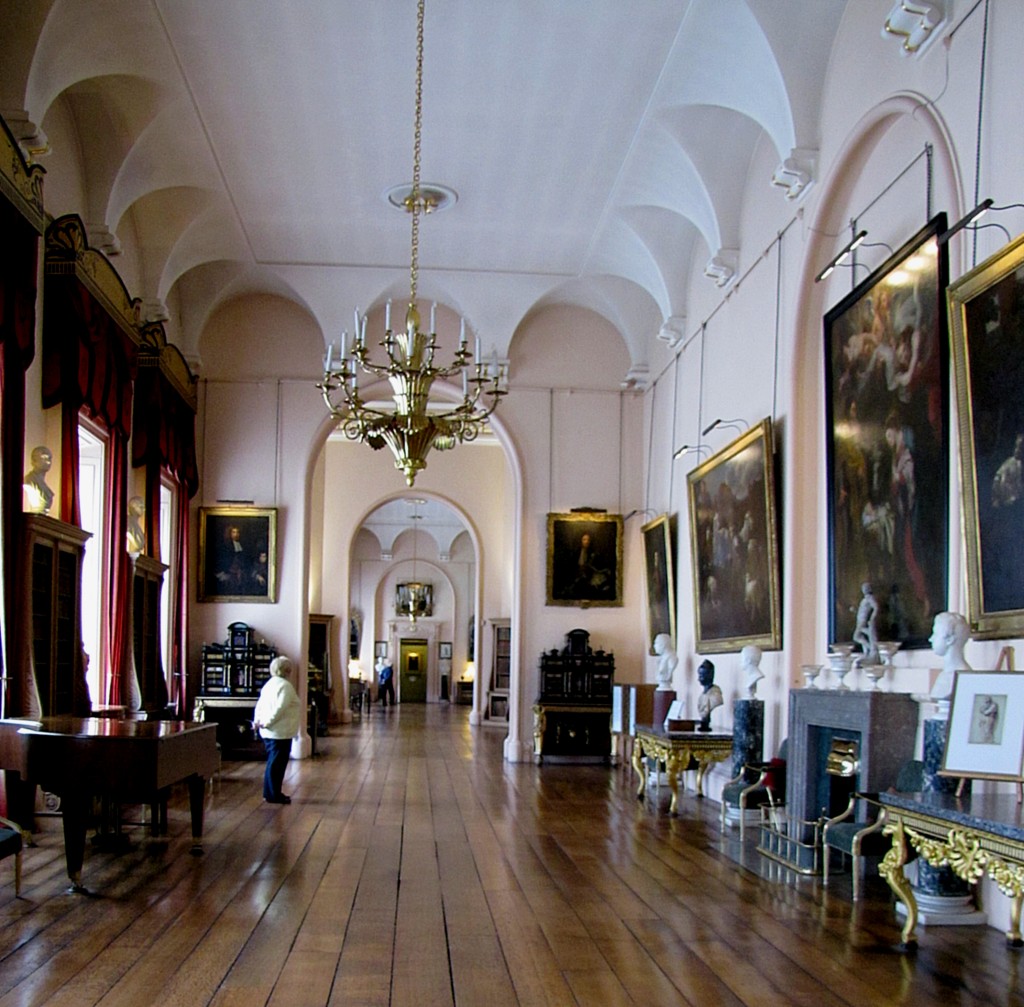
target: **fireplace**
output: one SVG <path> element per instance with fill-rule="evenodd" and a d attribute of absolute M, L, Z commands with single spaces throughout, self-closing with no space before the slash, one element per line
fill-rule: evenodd
<path fill-rule="evenodd" d="M 899 693 L 798 689 L 790 692 L 789 739 L 786 798 L 790 823 L 813 821 L 824 815 L 833 815 L 844 809 L 852 791 L 883 791 L 894 785 L 900 768 L 913 757 L 918 723 L 918 704 L 910 695 Z"/>

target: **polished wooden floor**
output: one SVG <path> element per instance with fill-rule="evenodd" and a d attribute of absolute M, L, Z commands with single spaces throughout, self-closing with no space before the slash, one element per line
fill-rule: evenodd
<path fill-rule="evenodd" d="M 38 845 L 26 852 L 22 898 L 14 899 L 12 861 L 0 862 L 0 1005 L 216 1005 L 220 1007 L 375 1005 L 699 1005 L 836 1007 L 1023 1004 L 1021 957 L 991 928 L 934 928 L 922 932 L 920 950 L 912 958 L 893 950 L 900 931 L 882 884 L 869 883 L 869 898 L 852 912 L 846 882 L 824 895 L 817 879 L 796 877 L 718 835 L 716 803 L 685 797 L 679 818 L 667 817 L 667 786 L 638 803 L 630 767 L 503 763 L 499 731 L 468 727 L 466 707 L 410 706 L 374 711 L 320 740 L 320 755 L 289 766 L 290 807 L 262 803 L 259 762 L 226 762 L 208 801 L 205 856 L 192 858 L 184 792 L 172 803 L 169 839 L 150 838 L 139 828 L 127 853 L 87 852 L 84 879 L 91 896 L 67 894 L 58 822 L 42 819 Z"/>

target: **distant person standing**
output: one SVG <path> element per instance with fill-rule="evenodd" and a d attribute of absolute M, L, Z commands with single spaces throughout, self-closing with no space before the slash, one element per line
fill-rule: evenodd
<path fill-rule="evenodd" d="M 379 692 L 383 707 L 387 707 L 389 698 L 392 706 L 396 703 L 393 682 L 393 667 L 383 656 L 377 663 L 376 668 L 378 679 Z"/>
<path fill-rule="evenodd" d="M 283 781 L 290 754 L 292 740 L 299 730 L 299 697 L 289 679 L 292 673 L 293 665 L 290 659 L 284 656 L 277 656 L 270 664 L 270 677 L 262 688 L 254 713 L 254 727 L 259 730 L 267 752 L 267 761 L 264 775 L 263 796 L 266 803 L 279 804 L 291 804 L 291 798 L 282 792 Z"/>

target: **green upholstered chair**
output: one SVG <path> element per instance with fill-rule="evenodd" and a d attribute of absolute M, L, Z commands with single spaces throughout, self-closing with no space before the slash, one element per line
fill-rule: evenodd
<path fill-rule="evenodd" d="M 779 806 L 785 804 L 785 780 L 788 740 L 783 740 L 776 757 L 767 762 L 744 766 L 738 775 L 724 785 L 721 798 L 720 827 L 723 832 L 729 819 L 738 816 L 741 841 L 744 837 L 746 812 L 756 810 L 765 805 Z"/>
<path fill-rule="evenodd" d="M 890 844 L 889 838 L 882 835 L 885 817 L 878 814 L 877 795 L 854 793 L 845 811 L 825 823 L 822 834 L 823 885 L 829 884 L 830 850 L 838 850 L 843 858 L 850 857 L 852 876 L 852 899 L 857 902 L 860 898 L 862 862 L 863 857 L 884 855 Z M 911 759 L 901 767 L 894 789 L 900 792 L 920 792 L 923 788 L 923 762 Z"/>
<path fill-rule="evenodd" d="M 22 851 L 27 839 L 26 835 L 16 823 L 0 816 L 0 860 L 13 855 L 15 859 L 15 897 L 20 896 L 22 861 Z"/>

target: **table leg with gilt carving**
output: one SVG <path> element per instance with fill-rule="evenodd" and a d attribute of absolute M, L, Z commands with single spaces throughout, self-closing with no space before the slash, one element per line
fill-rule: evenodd
<path fill-rule="evenodd" d="M 637 799 L 642 800 L 645 794 L 646 786 L 646 776 L 643 764 L 644 751 L 643 744 L 639 737 L 634 740 L 632 759 L 632 766 L 639 779 L 639 783 L 637 793 Z"/>
<path fill-rule="evenodd" d="M 669 814 L 677 814 L 679 790 L 679 781 L 682 769 L 689 763 L 688 752 L 685 759 L 681 758 L 679 753 L 670 750 L 666 758 L 666 770 L 668 777 L 671 795 Z"/>
<path fill-rule="evenodd" d="M 887 882 L 898 900 L 904 903 L 907 911 L 906 919 L 901 935 L 901 947 L 905 950 L 915 950 L 918 944 L 913 936 L 918 916 L 918 908 L 911 886 L 904 873 L 903 868 L 907 860 L 907 843 L 902 819 L 897 818 L 895 824 L 886 824 L 882 834 L 892 836 L 892 845 L 879 866 L 879 873 Z"/>

